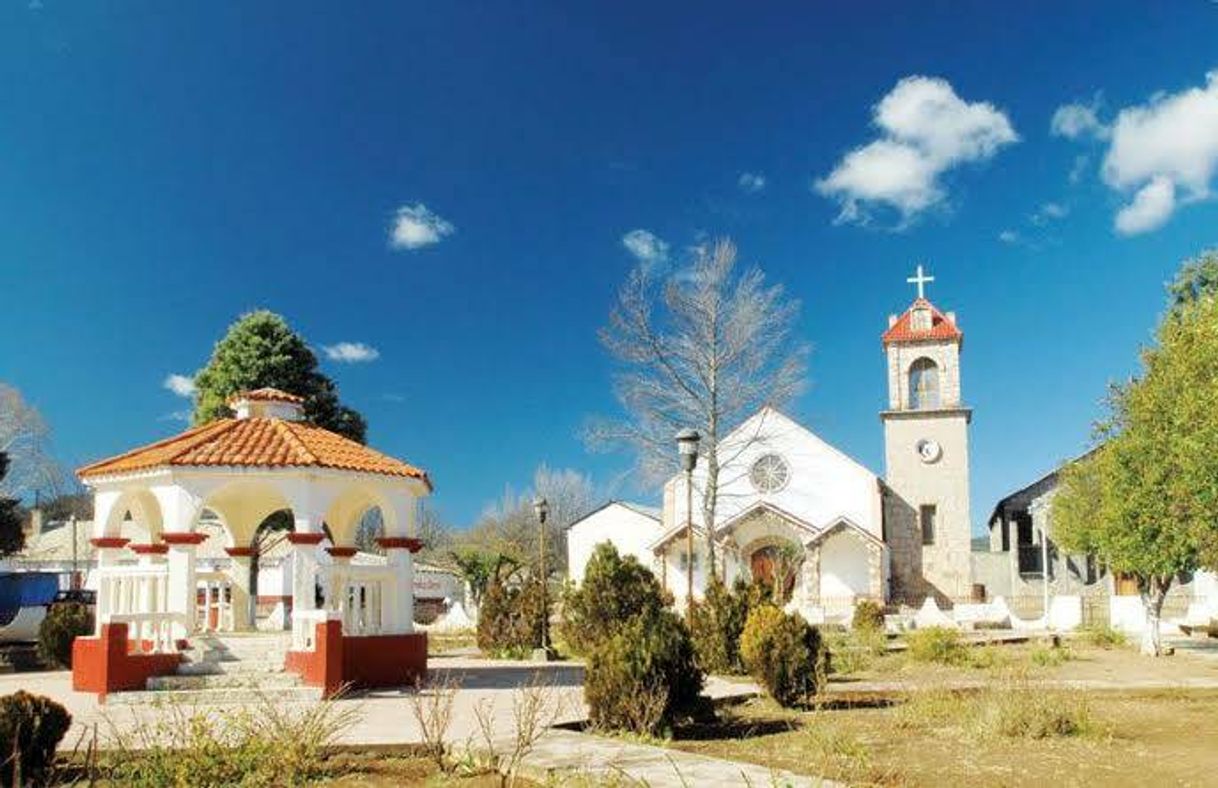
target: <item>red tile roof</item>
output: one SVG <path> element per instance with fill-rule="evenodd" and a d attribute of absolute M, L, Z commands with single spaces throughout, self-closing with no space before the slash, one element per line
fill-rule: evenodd
<path fill-rule="evenodd" d="M 218 467 L 222 466 L 280 468 L 315 467 L 420 479 L 430 488 L 431 483 L 425 471 L 378 452 L 340 435 L 304 422 L 272 418 L 230 419 L 218 420 L 186 431 L 178 435 L 81 468 L 77 473 L 81 479 L 167 467 Z"/>
<path fill-rule="evenodd" d="M 912 304 L 882 336 L 883 345 L 901 342 L 908 342 L 944 340 L 962 340 L 963 335 L 956 324 L 924 298 L 918 298 Z M 915 330 L 912 326 L 912 318 L 914 310 L 920 308 L 928 308 L 931 313 L 931 326 L 929 330 Z"/>
<path fill-rule="evenodd" d="M 227 401 L 230 404 L 238 400 L 283 402 L 299 404 L 304 402 L 306 398 L 271 387 L 264 387 L 258 389 L 237 393 L 229 397 Z"/>

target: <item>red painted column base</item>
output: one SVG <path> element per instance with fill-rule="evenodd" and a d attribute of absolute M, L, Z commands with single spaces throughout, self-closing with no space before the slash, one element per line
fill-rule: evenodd
<path fill-rule="evenodd" d="M 351 637 L 343 635 L 340 620 L 317 623 L 315 651 L 288 651 L 285 657 L 285 670 L 298 673 L 306 685 L 322 687 L 324 697 L 333 697 L 345 688 L 360 689 L 413 686 L 427 678 L 427 633 Z"/>
<path fill-rule="evenodd" d="M 103 703 L 107 693 L 134 690 L 143 690 L 149 677 L 174 673 L 181 660 L 181 654 L 152 654 L 130 653 L 126 623 L 103 624 L 100 636 L 79 637 L 74 640 L 72 650 L 72 668 L 73 690 L 96 693 Z"/>

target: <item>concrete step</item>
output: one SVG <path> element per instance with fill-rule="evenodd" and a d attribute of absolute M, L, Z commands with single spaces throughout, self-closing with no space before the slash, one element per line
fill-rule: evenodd
<path fill-rule="evenodd" d="M 229 689 L 249 689 L 268 690 L 301 686 L 299 676 L 293 673 L 246 672 L 242 673 L 196 674 L 181 674 L 151 677 L 146 682 L 147 689 L 154 691 L 180 690 Z"/>
<path fill-rule="evenodd" d="M 322 696 L 321 688 L 298 686 L 256 690 L 244 687 L 238 687 L 180 690 L 154 690 L 111 693 L 106 699 L 107 705 L 146 705 L 169 704 L 188 706 L 199 706 L 229 704 L 256 704 L 264 700 L 274 703 L 304 703 L 320 700 Z"/>
<path fill-rule="evenodd" d="M 242 660 L 219 660 L 191 661 L 183 662 L 179 667 L 177 672 L 181 675 L 253 674 L 273 675 L 282 672 L 284 667 L 284 661 L 281 657 L 276 659 Z"/>

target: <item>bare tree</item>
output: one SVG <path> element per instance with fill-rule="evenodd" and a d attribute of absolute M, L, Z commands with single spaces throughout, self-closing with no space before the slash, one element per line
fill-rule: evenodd
<path fill-rule="evenodd" d="M 19 390 L 5 383 L 0 383 L 0 451 L 8 454 L 10 462 L 9 474 L 0 482 L 0 497 L 20 498 L 39 492 L 53 496 L 69 490 L 68 480 L 61 467 L 53 458 L 50 451 L 50 430 L 39 412 L 23 398 Z"/>
<path fill-rule="evenodd" d="M 543 464 L 534 473 L 532 488 L 520 493 L 508 486 L 499 500 L 487 506 L 477 522 L 465 538 L 465 546 L 508 556 L 521 565 L 531 566 L 536 562 L 539 530 L 532 500 L 537 496 L 545 497 L 549 505 L 549 514 L 546 525 L 547 567 L 550 571 L 564 571 L 566 566 L 565 536 L 567 526 L 593 509 L 598 499 L 597 488 L 590 477 L 572 469 L 553 469 Z"/>
<path fill-rule="evenodd" d="M 649 266 L 636 267 L 621 290 L 600 340 L 621 366 L 615 377 L 615 392 L 627 415 L 623 420 L 592 423 L 586 437 L 594 447 L 633 449 L 644 481 L 658 484 L 677 471 L 674 434 L 691 426 L 702 434 L 700 449 L 704 479 L 701 514 L 711 536 L 708 540 L 710 566 L 715 567 L 714 529 L 720 469 L 729 459 L 720 455 L 720 441 L 729 430 L 766 405 L 780 407 L 803 390 L 809 346 L 793 337 L 793 329 L 801 304 L 787 297 L 781 285 L 767 285 L 763 272 L 755 266 L 738 273 L 736 248 L 729 239 L 695 249 L 689 266 L 670 272 L 657 283 Z M 732 448 L 737 452 L 746 448 L 746 442 Z"/>

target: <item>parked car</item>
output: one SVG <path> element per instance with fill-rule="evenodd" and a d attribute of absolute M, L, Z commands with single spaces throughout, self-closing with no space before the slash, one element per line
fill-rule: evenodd
<path fill-rule="evenodd" d="M 51 606 L 62 604 L 82 604 L 92 607 L 96 607 L 96 591 L 87 589 L 67 589 L 58 591 L 50 604 Z"/>

